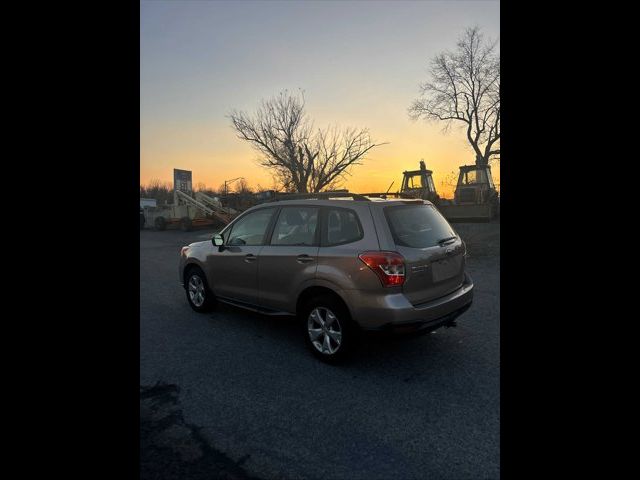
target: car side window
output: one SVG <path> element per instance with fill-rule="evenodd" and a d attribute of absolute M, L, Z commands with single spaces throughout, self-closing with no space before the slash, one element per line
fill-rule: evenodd
<path fill-rule="evenodd" d="M 274 207 L 260 210 L 248 214 L 241 218 L 233 225 L 226 244 L 231 245 L 259 246 L 264 244 L 264 238 L 271 219 L 275 211 Z"/>
<path fill-rule="evenodd" d="M 317 245 L 316 232 L 318 221 L 319 208 L 315 207 L 283 207 L 279 215 L 271 240 L 271 245 L 287 245 L 310 246 Z"/>
<path fill-rule="evenodd" d="M 326 231 L 326 245 L 329 246 L 350 243 L 359 240 L 363 237 L 363 233 L 362 228 L 355 212 L 351 210 L 341 208 L 333 209 L 329 208 L 327 212 Z"/>

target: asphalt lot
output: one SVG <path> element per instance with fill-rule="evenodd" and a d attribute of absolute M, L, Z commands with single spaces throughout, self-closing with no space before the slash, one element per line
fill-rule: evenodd
<path fill-rule="evenodd" d="M 306 350 L 294 320 L 262 316 L 223 305 L 212 314 L 197 314 L 189 308 L 176 274 L 180 246 L 210 238 L 211 229 L 190 232 L 145 230 L 140 232 L 140 385 L 153 385 L 159 382 L 178 386 L 180 407 L 184 422 L 195 427 L 205 443 L 242 468 L 247 475 L 263 478 L 392 479 L 476 479 L 499 478 L 500 378 L 499 321 L 500 282 L 499 269 L 499 223 L 454 225 L 468 245 L 468 269 L 475 283 L 474 305 L 458 321 L 458 326 L 415 338 L 371 338 L 345 366 L 330 366 L 317 361 Z"/>

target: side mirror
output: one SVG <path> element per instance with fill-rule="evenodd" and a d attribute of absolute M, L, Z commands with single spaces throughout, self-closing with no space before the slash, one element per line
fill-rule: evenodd
<path fill-rule="evenodd" d="M 224 242 L 222 235 L 218 234 L 214 234 L 211 240 L 213 245 L 218 247 L 222 247 Z"/>

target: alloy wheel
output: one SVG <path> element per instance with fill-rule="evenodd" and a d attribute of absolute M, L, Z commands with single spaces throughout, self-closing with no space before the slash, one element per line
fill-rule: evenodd
<path fill-rule="evenodd" d="M 189 297 L 191 301 L 196 307 L 200 307 L 204 304 L 206 295 L 204 282 L 200 276 L 195 274 L 190 277 L 188 284 L 188 289 Z"/>
<path fill-rule="evenodd" d="M 308 318 L 307 327 L 309 337 L 314 347 L 320 352 L 327 355 L 333 355 L 338 351 L 342 342 L 342 328 L 340 322 L 335 314 L 327 308 L 323 307 L 316 307 L 311 312 Z"/>

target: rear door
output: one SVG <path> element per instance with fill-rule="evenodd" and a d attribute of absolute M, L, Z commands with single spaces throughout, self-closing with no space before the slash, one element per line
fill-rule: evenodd
<path fill-rule="evenodd" d="M 415 305 L 436 299 L 458 289 L 463 284 L 465 263 L 464 254 L 464 244 L 446 220 L 432 205 L 422 204 L 386 206 L 384 212 L 398 252 L 404 256 L 406 263 L 405 281 L 403 287 L 403 292 L 410 302 Z"/>
<path fill-rule="evenodd" d="M 296 301 L 294 294 L 301 283 L 315 276 L 316 270 L 319 245 L 319 207 L 307 206 L 286 206 L 281 208 L 274 226 L 270 241 L 260 252 L 258 271 L 258 280 L 260 295 L 260 306 L 279 311 L 292 311 L 292 303 Z"/>

